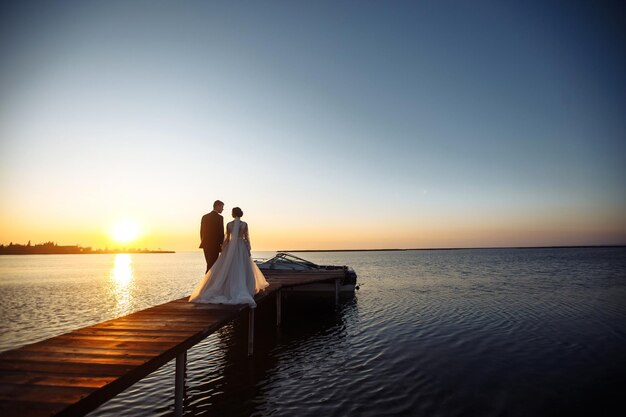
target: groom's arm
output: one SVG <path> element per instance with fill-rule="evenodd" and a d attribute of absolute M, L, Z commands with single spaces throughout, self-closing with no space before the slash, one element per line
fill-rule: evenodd
<path fill-rule="evenodd" d="M 205 217 L 203 216 L 201 220 L 200 234 L 200 238 L 201 242 L 200 247 L 202 247 L 203 239 L 204 233 L 205 235 L 205 230 L 206 226 Z"/>

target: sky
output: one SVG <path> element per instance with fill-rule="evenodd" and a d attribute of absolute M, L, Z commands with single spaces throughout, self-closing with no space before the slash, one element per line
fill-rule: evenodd
<path fill-rule="evenodd" d="M 626 13 L 619 1 L 542 1 L 282 2 L 108 1 L 3 2 L 0 11 L 0 244 L 51 241 L 97 247 L 121 246 L 110 234 L 120 220 L 136 225 L 140 236 L 128 246 L 182 250 L 198 248 L 200 217 L 211 210 L 214 199 L 225 201 L 225 221 L 233 207 L 240 206 L 249 225 L 253 250 L 535 246 L 626 244 Z"/>

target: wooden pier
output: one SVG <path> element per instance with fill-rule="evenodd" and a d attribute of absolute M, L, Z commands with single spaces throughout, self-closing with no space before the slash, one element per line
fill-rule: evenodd
<path fill-rule="evenodd" d="M 248 354 L 252 356 L 254 345 L 254 310 L 245 305 L 192 304 L 186 297 L 87 327 L 16 349 L 0 353 L 0 416 L 80 416 L 86 414 L 173 359 L 176 363 L 174 402 L 176 416 L 182 416 L 187 350 L 247 310 L 249 315 Z M 282 276 L 267 276 L 270 286 L 255 297 L 258 306 L 272 294 L 276 293 L 277 325 L 281 323 L 281 289 L 320 282 L 335 281 L 335 303 L 339 298 L 339 283 L 345 274 L 340 271 L 304 271 Z"/>

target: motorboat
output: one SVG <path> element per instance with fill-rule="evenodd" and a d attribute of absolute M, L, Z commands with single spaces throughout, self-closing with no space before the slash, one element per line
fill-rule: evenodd
<path fill-rule="evenodd" d="M 342 271 L 343 273 L 339 289 L 341 296 L 347 296 L 354 295 L 356 289 L 358 289 L 357 280 L 357 275 L 352 267 L 346 266 L 324 265 L 319 265 L 286 252 L 279 252 L 273 257 L 266 260 L 255 260 L 256 264 L 266 277 L 297 277 L 299 273 L 306 274 L 318 271 Z M 297 287 L 285 289 L 288 293 L 307 294 L 324 293 L 335 294 L 335 283 L 318 283 L 303 285 Z"/>

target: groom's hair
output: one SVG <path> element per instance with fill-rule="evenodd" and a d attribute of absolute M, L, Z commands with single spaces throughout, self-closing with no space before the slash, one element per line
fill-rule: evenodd
<path fill-rule="evenodd" d="M 223 207 L 224 203 L 222 201 L 218 200 L 216 200 L 213 204 L 213 208 L 215 209 L 220 205 L 222 205 Z"/>

